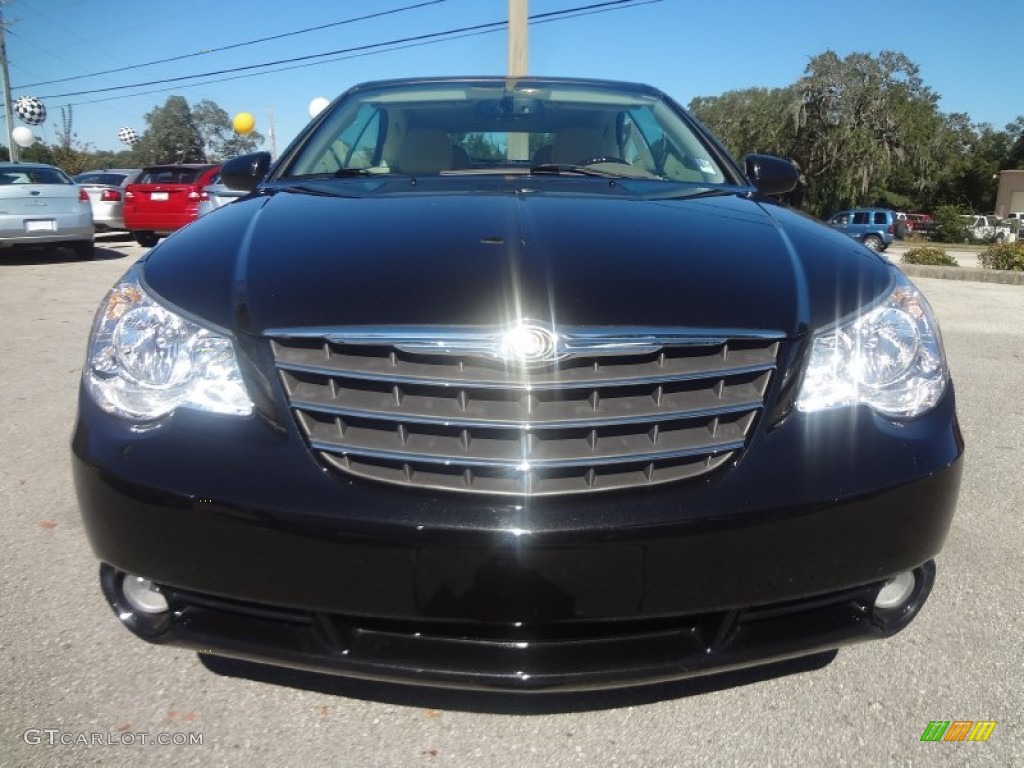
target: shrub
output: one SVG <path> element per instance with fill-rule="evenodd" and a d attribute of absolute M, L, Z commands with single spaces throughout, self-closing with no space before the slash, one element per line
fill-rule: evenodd
<path fill-rule="evenodd" d="M 971 238 L 965 220 L 961 218 L 962 211 L 959 207 L 949 205 L 937 207 L 932 215 L 935 222 L 935 228 L 933 234 L 933 239 L 939 242 L 950 243 L 965 243 Z"/>
<path fill-rule="evenodd" d="M 992 245 L 979 255 L 979 259 L 983 267 L 991 269 L 1001 270 L 1024 271 L 1024 243 L 1020 242 Z"/>
<path fill-rule="evenodd" d="M 955 258 L 947 253 L 944 249 L 936 247 L 926 247 L 914 248 L 904 253 L 902 257 L 902 262 L 908 264 L 958 267 L 959 265 Z"/>

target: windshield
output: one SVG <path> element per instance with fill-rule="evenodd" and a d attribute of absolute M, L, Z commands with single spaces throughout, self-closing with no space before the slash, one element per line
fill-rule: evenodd
<path fill-rule="evenodd" d="M 118 186 L 126 179 L 128 174 L 98 173 L 83 173 L 73 177 L 76 183 L 83 184 Z"/>
<path fill-rule="evenodd" d="M 8 167 L 0 171 L 0 185 L 29 184 L 72 184 L 71 179 L 60 170 L 55 168 L 46 168 L 26 166 Z"/>
<path fill-rule="evenodd" d="M 142 184 L 189 184 L 196 183 L 207 169 L 203 167 L 196 168 L 182 167 L 153 167 L 145 169 L 135 183 Z"/>
<path fill-rule="evenodd" d="M 379 174 L 418 175 L 484 173 L 578 173 L 712 184 L 729 181 L 714 152 L 667 102 L 647 91 L 634 91 L 625 86 L 521 81 L 512 89 L 503 80 L 492 83 L 467 82 L 398 83 L 355 91 L 332 108 L 275 177 L 280 179 Z"/>

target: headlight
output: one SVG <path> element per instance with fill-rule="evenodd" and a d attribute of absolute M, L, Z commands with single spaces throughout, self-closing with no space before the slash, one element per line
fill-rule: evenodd
<path fill-rule="evenodd" d="M 112 414 L 138 420 L 156 419 L 181 406 L 231 415 L 248 415 L 253 407 L 241 377 L 231 340 L 180 316 L 152 300 L 131 272 L 106 296 L 94 322 L 84 377 L 86 388 L 101 408 Z"/>
<path fill-rule="evenodd" d="M 937 323 L 925 299 L 905 277 L 897 273 L 895 288 L 883 301 L 842 326 L 814 337 L 808 366 L 796 404 L 799 411 L 810 412 L 834 407 L 864 404 L 887 416 L 907 418 L 918 416 L 935 406 L 944 392 L 948 381 L 948 372 Z"/>

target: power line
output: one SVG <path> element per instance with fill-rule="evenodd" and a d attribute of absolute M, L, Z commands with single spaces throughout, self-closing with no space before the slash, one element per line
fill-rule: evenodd
<path fill-rule="evenodd" d="M 339 55 L 428 40 L 469 32 L 495 31 L 506 28 L 507 20 L 455 28 L 440 32 L 430 33 L 357 46 L 319 53 L 256 64 L 211 71 L 203 73 L 154 80 L 125 85 L 48 95 L 39 97 L 51 99 L 94 94 L 171 83 L 224 74 L 247 71 Z M 607 0 L 603 2 L 539 14 L 529 16 L 531 24 L 547 19 L 554 19 L 592 10 L 646 4 L 655 0 L 646 0 L 642 2 L 635 0 Z"/>
<path fill-rule="evenodd" d="M 448 0 L 427 0 L 418 3 L 397 8 L 279 34 L 205 50 L 200 52 L 185 54 L 93 73 L 15 86 L 19 90 L 115 73 L 122 73 L 127 69 L 136 69 L 207 55 L 298 35 L 385 16 L 446 2 Z M 64 95 L 81 95 L 79 94 L 60 94 Z"/>
<path fill-rule="evenodd" d="M 493 34 L 503 30 L 498 28 L 452 35 L 446 38 L 397 45 L 389 48 L 348 54 L 325 60 L 292 65 L 262 72 L 236 75 L 190 84 L 187 88 L 199 88 L 207 85 L 268 75 L 341 61 L 386 53 L 399 50 L 437 44 L 487 34 Z M 85 106 L 158 93 L 165 93 L 178 90 L 177 86 L 169 88 L 159 88 L 122 95 L 71 103 L 68 106 Z M 573 18 L 622 10 L 626 7 L 611 7 L 580 11 L 557 18 L 547 18 L 529 22 L 533 25 L 564 21 Z M 638 7 L 662 2 L 664 0 L 636 0 L 634 4 L 627 7 Z"/>

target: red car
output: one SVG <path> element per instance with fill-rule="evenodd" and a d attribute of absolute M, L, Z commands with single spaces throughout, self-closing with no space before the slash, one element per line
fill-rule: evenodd
<path fill-rule="evenodd" d="M 913 231 L 920 234 L 926 234 L 932 232 L 935 228 L 935 223 L 933 218 L 930 214 L 920 213 L 906 213 L 908 222 L 912 227 Z"/>
<path fill-rule="evenodd" d="M 188 224 L 197 218 L 197 208 L 204 195 L 203 189 L 220 170 L 220 166 L 212 164 L 167 164 L 146 167 L 136 181 L 128 186 L 125 193 L 124 216 L 125 228 L 129 230 L 139 244 L 148 247 L 155 245 L 160 238 Z"/>

